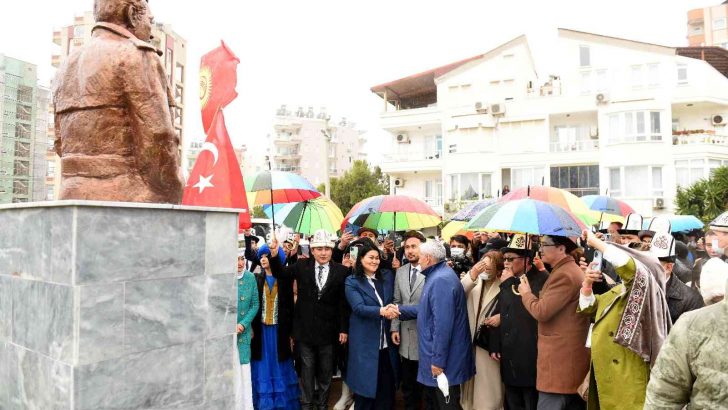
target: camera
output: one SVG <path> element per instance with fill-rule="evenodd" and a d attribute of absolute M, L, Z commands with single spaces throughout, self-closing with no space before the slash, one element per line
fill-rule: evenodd
<path fill-rule="evenodd" d="M 449 259 L 450 262 L 452 262 L 452 267 L 455 272 L 459 274 L 466 272 L 470 270 L 474 264 L 465 254 L 453 254 Z"/>

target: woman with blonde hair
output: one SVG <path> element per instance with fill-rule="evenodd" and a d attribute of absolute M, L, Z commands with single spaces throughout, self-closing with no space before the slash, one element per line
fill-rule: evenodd
<path fill-rule="evenodd" d="M 503 408 L 503 401 L 504 389 L 500 373 L 500 364 L 491 358 L 486 344 L 489 338 L 484 335 L 500 325 L 500 315 L 494 315 L 500 290 L 500 277 L 504 267 L 503 255 L 498 251 L 493 250 L 485 254 L 461 280 L 467 299 L 468 315 L 471 333 L 475 339 L 473 345 L 476 368 L 476 373 L 474 377 L 462 385 L 461 405 L 464 410 L 494 410 Z"/>

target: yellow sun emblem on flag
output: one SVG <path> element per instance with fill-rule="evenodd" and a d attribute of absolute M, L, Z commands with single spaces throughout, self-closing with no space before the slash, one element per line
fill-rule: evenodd
<path fill-rule="evenodd" d="M 202 67 L 199 74 L 200 78 L 200 98 L 201 106 L 204 108 L 207 104 L 211 95 L 213 86 L 212 83 L 212 73 L 209 67 Z"/>

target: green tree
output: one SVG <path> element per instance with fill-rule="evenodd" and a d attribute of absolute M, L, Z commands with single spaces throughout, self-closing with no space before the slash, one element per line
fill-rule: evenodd
<path fill-rule="evenodd" d="M 713 171 L 711 176 L 708 180 L 703 179 L 686 188 L 678 187 L 675 202 L 677 214 L 694 215 L 706 223 L 708 223 L 725 211 L 728 205 L 728 167 L 720 167 Z"/>
<path fill-rule="evenodd" d="M 330 197 L 334 203 L 338 205 L 344 214 L 348 213 L 352 206 L 364 199 L 372 196 L 388 194 L 389 188 L 388 177 L 382 173 L 381 169 L 377 166 L 371 169 L 366 161 L 360 160 L 354 162 L 352 168 L 339 178 L 331 178 L 330 183 L 331 193 Z M 323 193 L 323 186 L 319 186 L 319 190 Z"/>
<path fill-rule="evenodd" d="M 255 218 L 268 218 L 263 209 L 263 206 L 259 205 L 255 206 L 254 205 L 252 217 Z"/>

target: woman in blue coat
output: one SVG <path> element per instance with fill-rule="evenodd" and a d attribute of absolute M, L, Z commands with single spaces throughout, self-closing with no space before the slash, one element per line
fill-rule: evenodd
<path fill-rule="evenodd" d="M 380 270 L 381 253 L 368 238 L 353 243 L 358 249 L 358 255 L 355 263 L 354 274 L 346 279 L 345 286 L 346 297 L 352 311 L 349 327 L 349 349 L 346 382 L 350 389 L 354 392 L 355 408 L 359 410 L 375 409 L 380 410 L 392 409 L 399 379 L 398 375 L 399 369 L 397 346 L 393 344 L 390 334 L 391 319 L 395 316 L 393 310 L 387 307 L 393 302 L 394 276 L 390 270 Z"/>

